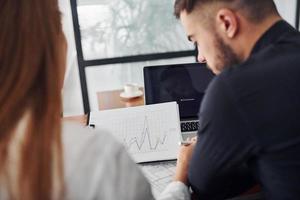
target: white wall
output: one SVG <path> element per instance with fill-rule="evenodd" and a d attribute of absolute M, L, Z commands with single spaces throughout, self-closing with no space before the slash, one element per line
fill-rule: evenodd
<path fill-rule="evenodd" d="M 274 0 L 275 3 L 279 12 L 285 20 L 286 20 L 291 24 L 294 26 L 295 25 L 296 5 L 296 0 Z"/>
<path fill-rule="evenodd" d="M 66 36 L 68 43 L 68 51 L 67 70 L 63 92 L 63 102 L 64 114 L 65 116 L 72 115 L 78 115 L 83 114 L 83 108 L 81 92 L 79 77 L 77 62 L 76 56 L 76 52 L 72 21 L 70 5 L 70 0 L 59 0 L 62 13 L 63 13 L 63 25 Z M 294 25 L 295 21 L 296 0 L 275 0 L 275 2 L 281 15 L 291 24 Z"/>

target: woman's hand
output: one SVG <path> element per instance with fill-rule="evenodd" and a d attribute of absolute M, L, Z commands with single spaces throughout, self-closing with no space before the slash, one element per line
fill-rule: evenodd
<path fill-rule="evenodd" d="M 178 181 L 182 182 L 187 185 L 188 185 L 188 171 L 189 165 L 192 155 L 193 151 L 197 141 L 197 137 L 193 137 L 195 138 L 189 139 L 188 137 L 187 142 L 190 142 L 190 144 L 182 145 L 179 152 L 177 160 L 176 172 L 175 174 L 174 181 Z"/>

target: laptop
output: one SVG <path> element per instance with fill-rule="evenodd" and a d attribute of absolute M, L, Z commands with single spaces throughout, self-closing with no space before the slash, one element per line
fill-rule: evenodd
<path fill-rule="evenodd" d="M 146 105 L 168 102 L 174 101 L 178 102 L 182 136 L 182 140 L 185 141 L 189 137 L 194 137 L 197 133 L 199 125 L 198 114 L 200 107 L 200 105 L 208 85 L 214 76 L 204 63 L 191 63 L 187 64 L 176 64 L 172 65 L 150 66 L 144 67 L 143 71 L 144 75 L 145 97 L 145 101 Z"/>

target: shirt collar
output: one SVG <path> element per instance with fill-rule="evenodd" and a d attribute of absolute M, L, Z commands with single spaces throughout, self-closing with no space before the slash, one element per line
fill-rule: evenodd
<path fill-rule="evenodd" d="M 280 20 L 274 24 L 271 28 L 266 31 L 256 43 L 254 47 L 251 52 L 251 56 L 252 55 L 258 52 L 262 49 L 271 44 L 275 43 L 281 36 L 287 32 L 289 32 L 294 29 L 284 20 Z"/>

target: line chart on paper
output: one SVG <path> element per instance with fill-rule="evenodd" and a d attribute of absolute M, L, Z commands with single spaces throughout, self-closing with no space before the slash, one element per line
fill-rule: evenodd
<path fill-rule="evenodd" d="M 168 103 L 128 108 L 96 112 L 90 114 L 90 124 L 94 124 L 95 126 L 109 131 L 121 142 L 132 157 L 137 163 L 155 161 L 175 159 L 177 154 L 180 131 L 179 121 L 178 106 L 176 103 L 172 102 L 173 103 Z"/>
<path fill-rule="evenodd" d="M 159 149 L 161 147 L 163 147 L 168 139 L 168 135 L 169 134 L 165 133 L 160 136 L 155 136 L 153 139 L 152 134 L 149 126 L 148 117 L 149 116 L 145 116 L 142 128 L 140 131 L 140 134 L 132 137 L 126 137 L 123 139 L 123 143 L 124 143 L 126 148 L 130 151 L 131 149 L 136 148 L 136 150 L 141 151 L 146 148 L 150 151 L 155 151 Z"/>

